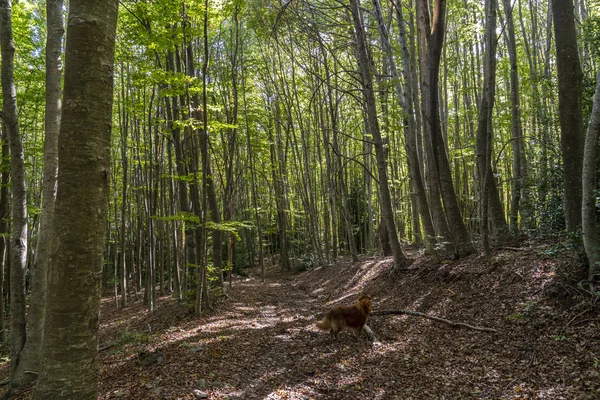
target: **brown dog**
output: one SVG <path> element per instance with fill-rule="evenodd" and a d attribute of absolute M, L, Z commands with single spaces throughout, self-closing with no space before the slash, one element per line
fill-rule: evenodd
<path fill-rule="evenodd" d="M 347 328 L 355 331 L 357 339 L 359 339 L 363 328 L 366 324 L 369 315 L 371 311 L 371 300 L 369 296 L 364 295 L 359 298 L 359 302 L 351 306 L 340 306 L 333 309 L 327 313 L 324 319 L 316 324 L 318 328 L 325 331 L 329 330 L 331 336 L 338 340 L 338 335 L 340 331 Z"/>

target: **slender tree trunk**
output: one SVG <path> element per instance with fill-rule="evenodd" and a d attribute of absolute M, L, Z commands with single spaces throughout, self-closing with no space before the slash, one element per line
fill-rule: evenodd
<path fill-rule="evenodd" d="M 235 155 L 238 148 L 237 144 L 239 99 L 238 90 L 238 80 L 239 38 L 239 5 L 235 5 L 233 16 L 233 28 L 236 32 L 232 33 L 233 48 L 229 55 L 231 64 L 230 67 L 231 74 L 232 100 L 233 105 L 230 110 L 226 105 L 226 113 L 227 123 L 233 126 L 228 130 L 226 136 L 222 136 L 223 140 L 223 150 L 225 170 L 225 185 L 223 199 L 223 212 L 225 221 L 234 221 L 236 208 L 234 201 L 235 186 L 234 179 L 234 175 L 237 164 Z M 228 232 L 228 252 L 227 270 L 233 265 L 235 236 L 234 232 Z M 223 271 L 217 271 L 222 285 L 223 279 Z"/>
<path fill-rule="evenodd" d="M 600 278 L 600 238 L 596 216 L 597 204 L 596 182 L 597 174 L 596 170 L 598 154 L 598 141 L 600 134 L 600 70 L 596 79 L 596 90 L 592 110 L 585 140 L 585 147 L 583 165 L 583 187 L 582 220 L 583 238 L 585 250 L 589 261 L 589 268 L 588 279 L 590 287 L 590 291 L 594 294 L 597 289 Z"/>
<path fill-rule="evenodd" d="M 147 244 L 148 256 L 146 265 L 146 285 L 145 298 L 147 302 L 147 309 L 153 312 L 156 308 L 156 241 L 155 221 L 154 218 L 156 206 L 156 195 L 154 189 L 154 162 L 153 158 L 154 144 L 152 128 L 153 124 L 152 115 L 154 104 L 155 92 L 155 88 L 152 87 L 148 106 L 147 117 L 147 121 L 148 149 L 146 155 L 148 162 L 144 166 L 143 171 L 140 169 L 140 178 L 146 188 L 145 204 L 147 233 Z M 146 175 L 145 179 L 142 178 L 142 174 Z"/>
<path fill-rule="evenodd" d="M 523 146 L 520 97 L 516 42 L 514 28 L 513 8 L 511 8 L 510 0 L 503 0 L 504 10 L 506 18 L 506 28 L 507 46 L 509 55 L 510 63 L 511 117 L 511 144 L 513 153 L 512 174 L 512 183 L 510 209 L 510 220 L 509 225 L 511 233 L 516 234 L 519 230 L 519 222 L 518 218 L 520 210 L 520 206 L 523 176 L 522 175 L 522 165 L 524 162 L 521 150 Z"/>
<path fill-rule="evenodd" d="M 25 312 L 26 302 L 25 283 L 27 248 L 27 194 L 23 148 L 18 120 L 16 92 L 14 80 L 14 47 L 11 17 L 12 9 L 10 0 L 0 0 L 0 40 L 2 64 L 1 69 L 1 75 L 3 106 L 3 118 L 9 144 L 11 156 L 12 231 L 11 239 L 10 262 L 11 343 L 11 374 L 15 372 L 20 360 L 19 356 L 25 343 L 26 335 L 26 317 Z"/>
<path fill-rule="evenodd" d="M 259 262 L 261 269 L 261 276 L 264 280 L 265 270 L 263 244 L 263 235 L 261 222 L 259 217 L 255 171 L 254 157 L 250 137 L 251 139 L 246 96 L 246 69 L 245 60 L 242 56 L 242 89 L 246 134 L 246 140 L 249 162 L 251 179 L 252 201 L 254 212 L 254 216 L 257 229 L 257 237 L 259 249 Z M 233 264 L 228 267 L 233 268 Z M 232 283 L 230 274 L 230 284 Z"/>
<path fill-rule="evenodd" d="M 5 127 L 2 128 L 2 144 L 1 149 L 2 159 L 0 162 L 2 169 L 0 181 L 0 234 L 2 237 L 0 240 L 0 343 L 5 343 L 7 338 L 4 320 L 5 310 L 5 291 L 4 287 L 5 277 L 5 273 L 8 269 L 9 247 L 9 242 L 10 228 L 9 223 L 10 219 L 9 198 L 9 181 L 10 177 L 9 158 L 9 146 L 7 140 Z"/>
<path fill-rule="evenodd" d="M 210 145 L 210 140 L 207 116 L 208 111 L 206 107 L 207 97 L 203 89 L 203 112 L 195 111 L 192 112 L 196 119 L 203 122 L 203 132 L 200 133 L 200 151 L 202 166 L 202 174 L 203 178 L 202 189 L 203 193 L 206 192 L 208 206 L 210 210 L 210 216 L 213 223 L 220 224 L 221 220 L 211 166 L 209 149 Z M 220 228 L 218 227 L 212 230 L 213 250 L 213 266 L 219 275 L 222 284 L 222 234 Z M 193 49 L 191 43 L 187 47 L 187 61 L 188 65 L 187 70 L 189 76 L 194 76 Z M 204 55 L 205 59 L 203 63 L 203 82 L 207 82 L 208 64 L 208 38 L 204 37 L 205 44 Z M 196 94 L 191 97 L 192 107 L 198 111 L 199 102 L 198 95 Z M 208 34 L 207 27 L 205 26 L 205 36 Z M 208 21 L 204 21 L 204 25 L 208 25 Z M 202 249 L 198 249 L 200 257 Z M 202 241 L 207 242 L 205 237 Z M 204 18 L 208 18 L 206 14 Z"/>
<path fill-rule="evenodd" d="M 173 249 L 173 259 L 172 272 L 170 276 L 174 277 L 175 295 L 177 300 L 181 302 L 182 298 L 181 277 L 180 267 L 179 230 L 177 221 L 172 221 Z M 171 215 L 175 215 L 175 186 L 173 176 L 174 174 L 172 158 L 172 149 L 169 143 L 167 146 L 169 169 L 169 211 Z M 167 104 L 167 110 L 170 108 Z M 168 104 L 168 99 L 166 101 Z"/>
<path fill-rule="evenodd" d="M 564 193 L 564 211 L 567 232 L 575 232 L 581 228 L 582 182 L 582 166 L 584 139 L 582 124 L 581 105 L 583 78 L 578 51 L 573 4 L 572 0 L 551 0 L 557 57 L 559 100 L 559 111 L 561 130 L 561 143 L 563 163 Z"/>
<path fill-rule="evenodd" d="M 125 86 L 123 69 L 121 64 L 121 112 L 122 116 L 121 121 L 121 161 L 123 170 L 121 195 L 122 197 L 121 211 L 120 254 L 121 258 L 120 262 L 121 266 L 120 271 L 121 299 L 120 305 L 122 308 L 127 306 L 127 275 L 126 252 L 126 221 L 128 198 L 128 194 L 127 190 L 128 186 L 128 138 L 129 116 L 125 106 L 126 102 L 125 91 Z M 115 275 L 114 280 L 118 279 Z"/>
<path fill-rule="evenodd" d="M 40 361 L 45 315 L 45 306 L 47 282 L 47 267 L 49 259 L 56 191 L 57 157 L 57 143 L 60 124 L 62 63 L 61 65 L 61 44 L 63 33 L 62 0 L 48 0 L 46 4 L 48 31 L 46 45 L 46 88 L 44 162 L 41 215 L 34 261 L 31 276 L 31 296 L 29 304 L 28 326 L 26 340 L 17 365 L 11 379 L 11 391 L 16 390 L 20 387 L 36 379 Z"/>
<path fill-rule="evenodd" d="M 483 246 L 487 259 L 491 259 L 491 250 L 489 240 L 489 236 L 488 221 L 490 206 L 492 202 L 491 195 L 493 183 L 491 164 L 491 152 L 492 120 L 495 89 L 495 69 L 496 65 L 495 61 L 497 44 L 495 35 L 496 19 L 496 5 L 494 0 L 485 0 L 485 19 L 486 27 L 484 37 L 485 49 L 483 66 L 484 70 L 484 78 L 481 101 L 479 107 L 479 112 L 476 147 L 478 172 L 481 198 L 481 210 L 480 228 Z"/>
<path fill-rule="evenodd" d="M 184 146 L 185 138 L 182 139 L 181 130 L 178 124 L 173 122 L 180 120 L 180 107 L 183 107 L 183 101 L 175 96 L 171 97 L 172 111 L 172 117 L 169 123 L 170 128 L 173 139 L 173 144 L 175 155 L 175 163 L 177 175 L 180 177 L 186 176 L 189 168 L 186 164 L 186 155 L 188 151 Z M 182 281 L 183 297 L 187 297 L 187 283 L 188 281 L 187 266 L 196 262 L 195 255 L 195 245 L 193 241 L 194 232 L 189 221 L 184 222 L 185 229 L 182 243 L 184 247 L 183 256 L 183 277 Z M 188 193 L 188 185 L 185 179 L 177 179 L 178 185 L 177 195 L 179 203 L 179 209 L 182 214 L 189 213 L 190 209 Z M 172 52 L 168 53 L 167 69 L 174 73 L 177 65 L 177 72 L 179 72 L 180 61 L 179 52 L 177 52 L 177 64 Z M 183 113 L 183 120 L 188 119 L 188 113 Z M 183 131 L 187 133 L 187 129 Z M 170 107 L 166 109 L 169 111 Z"/>
<path fill-rule="evenodd" d="M 480 183 L 482 212 L 480 225 L 486 256 L 491 257 L 491 252 L 488 237 L 488 216 L 492 221 L 495 239 L 501 241 L 506 239 L 508 235 L 508 227 L 505 220 L 502 204 L 497 190 L 492 168 L 493 111 L 495 97 L 496 75 L 496 50 L 497 46 L 496 31 L 496 16 L 497 4 L 495 0 L 485 0 L 486 28 L 484 38 L 485 48 L 483 68 L 484 72 L 484 78 L 482 94 L 479 109 L 477 136 L 477 163 Z"/>
<path fill-rule="evenodd" d="M 399 40 L 401 44 L 404 82 L 407 84 L 403 87 L 398 73 L 395 61 L 392 55 L 392 51 L 379 0 L 372 0 L 379 29 L 382 46 L 388 61 L 392 79 L 394 80 L 398 98 L 404 113 L 406 129 L 404 131 L 407 155 L 407 161 L 411 183 L 411 187 L 414 191 L 416 199 L 418 214 L 421 218 L 425 232 L 425 244 L 428 252 L 433 252 L 435 241 L 435 231 L 432 222 L 418 158 L 416 142 L 417 131 L 412 102 L 412 88 L 409 56 L 401 4 L 397 4 L 396 14 L 399 30 Z M 417 225 L 414 230 L 420 229 Z"/>
<path fill-rule="evenodd" d="M 61 224 L 55 224 L 54 235 L 56 245 L 50 265 L 48 280 L 47 309 L 41 371 L 35 395 L 36 399 L 65 399 L 90 400 L 98 398 L 98 343 L 99 313 L 104 242 L 108 209 L 110 154 L 112 111 L 114 50 L 118 4 L 117 0 L 70 0 L 66 56 L 64 103 L 59 140 L 59 167 L 55 217 Z"/>
<path fill-rule="evenodd" d="M 290 268 L 289 254 L 290 250 L 287 230 L 288 224 L 287 172 L 286 165 L 286 161 L 283 157 L 283 141 L 281 129 L 280 107 L 277 97 L 272 104 L 275 120 L 275 136 L 274 138 L 270 130 L 268 131 L 270 144 L 269 148 L 270 152 L 271 169 L 273 180 L 277 212 L 277 218 L 279 234 L 279 253 L 280 251 L 279 263 L 282 271 L 288 271 Z"/>
<path fill-rule="evenodd" d="M 362 87 L 366 102 L 370 132 L 373 138 L 376 154 L 379 179 L 382 212 L 389 235 L 394 259 L 394 263 L 396 267 L 401 268 L 405 267 L 407 261 L 400 245 L 396 228 L 392 206 L 388 180 L 387 165 L 385 157 L 385 152 L 378 122 L 376 106 L 371 69 L 371 65 L 367 48 L 367 42 L 360 10 L 359 0 L 350 0 L 350 3 L 355 30 L 358 62 L 362 78 Z"/>
<path fill-rule="evenodd" d="M 216 197 L 212 175 L 210 168 L 210 160 L 208 151 L 210 144 L 210 139 L 208 127 L 207 87 L 209 58 L 208 37 L 208 11 L 209 5 L 208 0 L 205 0 L 204 4 L 203 23 L 203 31 L 204 53 L 202 68 L 202 132 L 200 132 L 200 149 L 202 165 L 202 193 L 203 199 L 202 203 L 201 226 L 202 233 L 198 241 L 199 243 L 198 247 L 200 252 L 200 274 L 197 286 L 196 315 L 200 315 L 202 311 L 202 304 L 208 310 L 209 304 L 207 281 L 207 261 L 206 252 L 207 230 L 207 219 L 206 217 L 208 210 L 207 202 L 210 203 L 211 211 L 211 216 L 214 223 L 219 223 L 220 219 L 216 201 Z M 221 271 L 221 235 L 219 229 L 213 230 L 213 257 L 214 267 Z M 191 44 L 188 48 L 188 62 L 191 63 Z M 217 247 L 216 245 L 217 240 L 219 242 Z M 215 254 L 218 250 L 220 254 Z"/>

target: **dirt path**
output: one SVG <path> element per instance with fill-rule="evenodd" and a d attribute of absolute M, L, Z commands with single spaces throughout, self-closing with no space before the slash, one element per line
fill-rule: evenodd
<path fill-rule="evenodd" d="M 168 315 L 177 305 L 165 299 L 157 313 L 151 321 L 140 321 L 135 325 L 152 324 L 166 326 L 164 332 L 151 337 L 144 347 L 150 351 L 158 349 L 165 355 L 165 362 L 139 367 L 134 354 L 118 351 L 107 355 L 102 380 L 103 399 L 129 398 L 193 399 L 195 389 L 207 394 L 212 399 L 314 399 L 373 398 L 371 392 L 359 395 L 370 366 L 357 360 L 372 350 L 372 345 L 364 338 L 359 342 L 347 331 L 339 343 L 333 343 L 327 333 L 319 332 L 313 327 L 317 316 L 323 312 L 323 304 L 300 288 L 291 275 L 282 275 L 272 270 L 263 285 L 256 276 L 239 279 L 228 292 L 229 299 L 218 307 L 212 316 L 199 320 L 189 320 L 175 328 L 167 328 L 173 315 Z M 119 321 L 131 320 L 135 315 L 120 315 Z M 338 379 L 332 379 L 331 372 L 342 372 Z M 133 349 L 139 349 L 140 342 L 129 345 Z M 123 326 L 111 334 L 123 333 Z M 143 311 L 131 309 L 131 313 L 136 314 Z M 166 321 L 159 321 L 166 312 Z M 112 335 L 107 332 L 106 341 Z M 348 390 L 354 393 L 348 398 Z"/>

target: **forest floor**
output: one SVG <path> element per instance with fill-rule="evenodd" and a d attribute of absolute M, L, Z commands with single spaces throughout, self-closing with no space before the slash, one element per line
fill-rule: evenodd
<path fill-rule="evenodd" d="M 413 263 L 408 269 L 391 273 L 391 258 L 363 257 L 357 264 L 344 260 L 333 265 L 300 272 L 281 272 L 277 266 L 268 266 L 264 285 L 260 279 L 260 270 L 250 270 L 250 277 L 237 277 L 211 312 L 196 319 L 186 306 L 177 303 L 168 296 L 161 298 L 155 313 L 148 313 L 140 300 L 123 310 L 116 311 L 113 298 L 103 299 L 101 320 L 100 383 L 101 399 L 413 399 L 600 399 L 600 305 L 593 305 L 576 283 L 586 275 L 568 246 L 559 242 L 523 242 L 496 252 L 492 262 L 487 264 L 482 255 L 473 255 L 462 260 L 441 262 L 413 253 Z M 362 292 L 372 296 L 374 310 L 409 309 L 452 320 L 497 329 L 497 334 L 453 327 L 426 319 L 403 316 L 372 316 L 368 324 L 379 340 L 371 344 L 364 336 L 358 341 L 350 331 L 341 332 L 339 342 L 332 341 L 327 333 L 316 330 L 315 324 L 331 307 L 355 303 Z M 149 362 L 139 352 L 157 352 L 164 356 L 157 362 Z M 30 390 L 18 398 L 31 398 Z"/>

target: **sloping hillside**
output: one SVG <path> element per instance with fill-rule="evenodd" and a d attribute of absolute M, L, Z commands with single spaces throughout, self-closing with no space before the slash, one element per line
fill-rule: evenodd
<path fill-rule="evenodd" d="M 414 263 L 409 269 L 390 274 L 391 258 L 365 258 L 355 265 L 347 261 L 299 273 L 281 273 L 277 267 L 268 267 L 266 283 L 261 284 L 256 270 L 247 278 L 238 278 L 209 315 L 196 320 L 186 307 L 168 298 L 161 299 L 157 312 L 149 315 L 139 301 L 126 310 L 116 311 L 112 299 L 104 299 L 102 316 L 101 399 L 424 399 L 600 399 L 600 309 L 583 298 L 583 292 L 577 285 L 580 267 L 572 253 L 561 243 L 523 243 L 519 247 L 500 249 L 491 265 L 478 255 L 457 261 L 441 263 L 413 253 Z M 364 336 L 359 342 L 350 332 L 344 331 L 337 343 L 315 328 L 315 322 L 332 306 L 354 303 L 362 292 L 373 297 L 374 310 L 410 309 L 453 320 L 496 329 L 497 334 L 452 327 L 425 319 L 402 316 L 373 316 L 368 323 L 380 341 L 371 344 Z M 32 398 L 30 390 L 19 398 Z"/>

